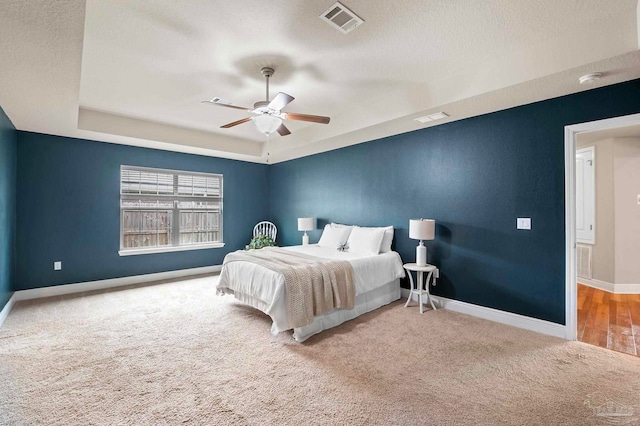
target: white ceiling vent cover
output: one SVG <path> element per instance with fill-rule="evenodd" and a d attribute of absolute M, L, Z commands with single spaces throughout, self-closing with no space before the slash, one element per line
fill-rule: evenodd
<path fill-rule="evenodd" d="M 339 2 L 337 2 L 319 16 L 320 18 L 327 22 L 332 26 L 344 33 L 348 33 L 363 23 L 364 21 L 354 13 Z"/>

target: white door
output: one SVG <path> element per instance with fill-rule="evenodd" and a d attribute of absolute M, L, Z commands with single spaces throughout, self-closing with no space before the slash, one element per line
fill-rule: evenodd
<path fill-rule="evenodd" d="M 595 244 L 595 147 L 591 147 L 583 148 L 576 151 L 576 237 L 578 243 L 591 244 Z"/>

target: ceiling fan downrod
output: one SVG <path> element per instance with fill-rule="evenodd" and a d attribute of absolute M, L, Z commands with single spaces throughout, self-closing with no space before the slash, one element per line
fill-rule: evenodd
<path fill-rule="evenodd" d="M 270 67 L 265 67 L 261 68 L 261 70 L 262 75 L 266 77 L 266 102 L 268 103 L 270 102 L 269 89 L 269 81 L 270 77 L 274 75 L 274 69 Z"/>

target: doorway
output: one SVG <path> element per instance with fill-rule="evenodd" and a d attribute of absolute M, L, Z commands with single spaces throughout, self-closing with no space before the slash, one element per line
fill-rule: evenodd
<path fill-rule="evenodd" d="M 611 131 L 615 134 L 631 126 L 640 126 L 640 113 L 626 116 L 572 125 L 565 127 L 565 226 L 566 232 L 565 243 L 566 265 L 566 303 L 565 308 L 566 336 L 567 340 L 578 340 L 578 327 L 585 324 L 579 325 L 578 315 L 577 242 L 577 230 L 578 222 L 576 204 L 576 175 L 577 171 L 576 156 L 577 139 L 579 135 L 594 135 L 598 132 Z M 594 293 L 582 288 L 583 292 L 581 299 L 581 304 L 585 302 L 586 293 Z M 613 301 L 619 298 L 614 296 Z M 630 289 L 621 289 L 625 291 Z M 599 294 L 596 298 L 600 298 Z"/>

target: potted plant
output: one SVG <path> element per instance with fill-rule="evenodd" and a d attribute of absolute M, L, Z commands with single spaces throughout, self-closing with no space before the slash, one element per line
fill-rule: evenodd
<path fill-rule="evenodd" d="M 275 241 L 271 237 L 259 234 L 252 239 L 246 249 L 259 249 L 270 246 L 275 246 Z"/>

